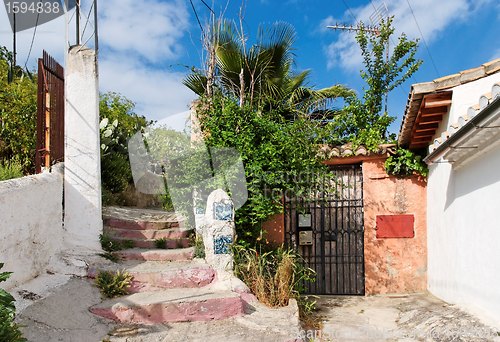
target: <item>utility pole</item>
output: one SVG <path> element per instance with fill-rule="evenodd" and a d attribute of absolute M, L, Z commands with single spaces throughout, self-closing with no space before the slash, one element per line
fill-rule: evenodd
<path fill-rule="evenodd" d="M 80 45 L 80 0 L 76 0 L 76 45 Z"/>
<path fill-rule="evenodd" d="M 11 61 L 10 70 L 8 77 L 8 81 L 9 83 L 13 82 L 14 79 L 15 67 L 17 63 L 17 57 L 16 59 L 17 52 L 17 48 L 16 21 L 16 14 L 14 11 L 13 16 L 13 53 Z"/>

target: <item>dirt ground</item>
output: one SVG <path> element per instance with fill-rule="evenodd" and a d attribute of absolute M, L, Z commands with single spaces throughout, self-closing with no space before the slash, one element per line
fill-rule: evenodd
<path fill-rule="evenodd" d="M 301 335 L 308 341 L 442 341 L 462 341 L 466 342 L 485 341 L 500 341 L 500 332 L 482 323 L 476 318 L 464 312 L 453 305 L 448 304 L 427 293 L 422 294 L 395 296 L 350 297 L 322 297 L 318 299 L 318 311 L 316 315 L 321 321 L 323 327 L 318 330 L 302 330 Z"/>

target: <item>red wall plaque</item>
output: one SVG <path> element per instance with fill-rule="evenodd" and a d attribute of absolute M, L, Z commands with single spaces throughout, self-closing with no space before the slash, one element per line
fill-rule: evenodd
<path fill-rule="evenodd" d="M 376 220 L 376 238 L 414 238 L 414 215 L 377 215 Z"/>

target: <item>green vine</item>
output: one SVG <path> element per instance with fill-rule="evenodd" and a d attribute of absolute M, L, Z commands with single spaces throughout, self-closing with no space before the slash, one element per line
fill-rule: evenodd
<path fill-rule="evenodd" d="M 422 157 L 419 155 L 417 155 L 410 151 L 402 148 L 398 148 L 395 154 L 391 156 L 386 160 L 385 165 L 385 169 L 388 174 L 401 177 L 410 176 L 416 173 L 422 176 L 427 177 L 428 173 L 428 169 L 426 164 L 422 161 Z"/>

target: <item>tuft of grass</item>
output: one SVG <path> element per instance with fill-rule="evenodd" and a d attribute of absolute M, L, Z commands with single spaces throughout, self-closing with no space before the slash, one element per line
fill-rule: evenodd
<path fill-rule="evenodd" d="M 260 302 L 272 307 L 280 307 L 288 305 L 290 297 L 300 299 L 300 293 L 303 292 L 303 281 L 315 281 L 315 272 L 311 269 L 304 266 L 303 261 L 300 256 L 296 251 L 281 248 L 261 253 L 255 249 L 238 246 L 234 246 L 233 250 L 235 259 L 235 274 L 244 281 Z"/>
<path fill-rule="evenodd" d="M 95 280 L 95 284 L 100 290 L 101 294 L 108 298 L 112 298 L 129 294 L 128 289 L 132 283 L 133 277 L 128 272 L 122 271 L 118 271 L 114 272 L 110 271 L 100 271 L 97 276 Z"/>
<path fill-rule="evenodd" d="M 194 235 L 192 238 L 192 244 L 194 247 L 194 257 L 197 258 L 205 258 L 205 247 L 202 236 L 200 235 Z"/>
<path fill-rule="evenodd" d="M 110 253 L 112 252 L 136 247 L 135 246 L 134 241 L 130 240 L 119 241 L 112 238 L 108 235 L 103 233 L 104 234 L 100 234 L 99 239 L 103 250 Z"/>
<path fill-rule="evenodd" d="M 21 163 L 16 159 L 12 159 L 14 160 L 8 161 L 0 162 L 0 181 L 3 181 L 11 179 L 19 178 L 24 176 L 23 171 L 23 169 Z"/>
<path fill-rule="evenodd" d="M 120 258 L 116 255 L 111 252 L 106 252 L 102 253 L 97 254 L 102 257 L 115 263 L 118 263 L 120 260 Z"/>
<path fill-rule="evenodd" d="M 135 242 L 132 240 L 125 240 L 120 242 L 121 244 L 122 249 L 130 249 L 135 247 Z"/>
<path fill-rule="evenodd" d="M 159 249 L 167 249 L 167 242 L 166 238 L 159 238 L 154 241 L 155 247 Z"/>

